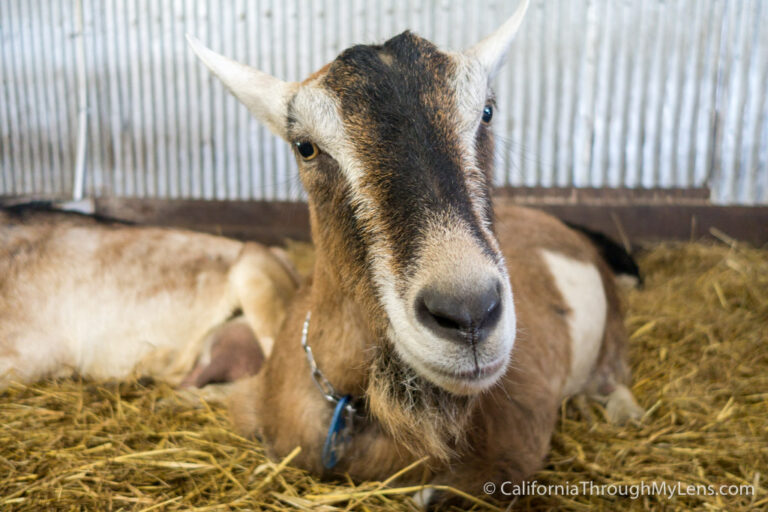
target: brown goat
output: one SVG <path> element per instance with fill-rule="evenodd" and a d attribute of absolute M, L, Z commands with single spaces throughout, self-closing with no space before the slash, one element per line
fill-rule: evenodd
<path fill-rule="evenodd" d="M 230 405 L 235 424 L 243 432 L 260 436 L 273 456 L 282 457 L 299 445 L 303 448 L 295 463 L 323 475 L 347 473 L 358 480 L 385 478 L 420 457 L 427 456 L 433 484 L 446 484 L 479 495 L 485 481 L 521 481 L 542 466 L 562 398 L 584 392 L 601 397 L 614 420 L 637 417 L 641 412 L 627 387 L 626 340 L 619 302 L 611 274 L 588 239 L 545 214 L 522 208 L 509 210 L 502 225 L 493 226 L 490 190 L 493 157 L 492 118 L 495 102 L 489 85 L 500 66 L 526 10 L 527 1 L 498 31 L 465 53 L 446 53 L 408 31 L 378 46 L 354 46 L 302 83 L 287 83 L 219 55 L 190 39 L 194 51 L 252 113 L 295 148 L 300 176 L 308 193 L 312 233 L 317 255 L 313 280 L 299 291 L 262 373 L 246 381 Z M 333 438 L 328 425 L 341 428 L 333 413 L 342 413 L 347 426 Z M 422 494 L 419 499 L 435 504 L 445 496 Z M 418 482 L 421 475 L 406 474 L 403 479 Z"/>
<path fill-rule="evenodd" d="M 286 307 L 298 286 L 298 278 L 284 255 L 257 244 L 180 230 L 132 226 L 76 214 L 25 208 L 0 210 L 0 389 L 12 381 L 33 382 L 44 377 L 78 373 L 86 377 L 122 379 L 131 376 L 152 376 L 170 383 L 201 386 L 211 382 L 229 381 L 254 374 L 260 367 L 285 316 Z"/>

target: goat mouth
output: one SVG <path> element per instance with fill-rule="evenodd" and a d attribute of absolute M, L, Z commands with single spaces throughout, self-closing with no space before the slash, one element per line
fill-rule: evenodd
<path fill-rule="evenodd" d="M 445 364 L 424 353 L 413 353 L 410 346 L 406 343 L 395 343 L 394 347 L 403 362 L 421 376 L 436 386 L 456 395 L 474 395 L 493 386 L 503 375 L 510 360 L 510 350 L 499 350 L 492 354 L 475 354 L 469 355 L 464 349 L 450 358 L 443 358 Z M 489 355 L 494 358 L 486 364 Z M 459 364 L 450 364 L 451 359 Z M 472 352 L 478 349 L 473 347 Z"/>
<path fill-rule="evenodd" d="M 484 366 L 475 366 L 475 368 L 469 370 L 453 371 L 440 367 L 429 365 L 432 370 L 445 377 L 455 380 L 469 382 L 484 380 L 497 374 L 506 365 L 507 357 L 502 357 Z"/>

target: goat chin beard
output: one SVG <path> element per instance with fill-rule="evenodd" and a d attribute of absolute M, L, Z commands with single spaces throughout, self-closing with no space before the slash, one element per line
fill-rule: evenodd
<path fill-rule="evenodd" d="M 388 344 L 378 349 L 373 359 L 366 393 L 370 412 L 395 441 L 417 457 L 427 456 L 436 463 L 445 463 L 456 455 L 465 441 L 466 426 L 470 417 L 476 396 L 458 395 L 442 389 L 421 376 L 412 368 L 400 359 L 393 347 Z"/>

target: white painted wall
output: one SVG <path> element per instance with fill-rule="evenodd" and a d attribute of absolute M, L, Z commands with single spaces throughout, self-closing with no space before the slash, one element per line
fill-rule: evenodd
<path fill-rule="evenodd" d="M 303 196 L 286 146 L 263 130 L 193 58 L 183 39 L 188 31 L 214 49 L 288 80 L 301 79 L 353 43 L 381 42 L 407 27 L 447 48 L 462 49 L 494 29 L 514 10 L 517 0 L 382 0 L 0 0 L 0 195 L 71 195 L 75 176 L 80 91 L 85 87 L 87 112 L 86 194 L 138 197 L 299 199 Z M 507 66 L 497 82 L 498 183 L 516 185 L 622 187 L 711 187 L 716 203 L 768 204 L 768 0 L 534 0 Z"/>

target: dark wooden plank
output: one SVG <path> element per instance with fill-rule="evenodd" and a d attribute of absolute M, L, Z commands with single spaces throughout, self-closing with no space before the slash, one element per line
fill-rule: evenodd
<path fill-rule="evenodd" d="M 711 228 L 716 229 L 732 238 L 760 246 L 768 245 L 768 207 L 714 206 L 702 202 L 690 204 L 662 203 L 639 204 L 622 202 L 618 204 L 588 203 L 542 204 L 527 204 L 548 212 L 564 220 L 600 231 L 620 241 L 626 237 L 633 243 L 663 240 L 684 240 L 711 238 Z M 97 199 L 96 212 L 102 215 L 124 219 L 144 224 L 180 227 L 273 244 L 282 242 L 286 239 L 309 240 L 309 223 L 307 207 L 304 203 L 278 202 L 118 199 Z M 497 216 L 503 217 L 505 209 L 521 202 L 503 194 L 494 198 Z"/>
<path fill-rule="evenodd" d="M 628 240 L 633 243 L 640 243 L 667 240 L 690 240 L 713 239 L 712 230 L 716 230 L 735 240 L 746 242 L 758 247 L 768 245 L 768 207 L 716 206 L 708 205 L 642 204 L 611 205 L 590 204 L 550 204 L 535 206 L 565 221 L 581 225 L 602 232 L 618 241 Z M 498 216 L 503 216 L 505 208 L 511 204 L 503 201 L 497 201 L 496 210 Z"/>
<path fill-rule="evenodd" d="M 101 215 L 132 221 L 137 223 L 185 228 L 248 240 L 254 240 L 270 244 L 280 244 L 289 239 L 308 241 L 310 239 L 308 210 L 306 203 L 254 201 L 218 201 L 105 198 L 96 200 L 96 212 Z"/>
<path fill-rule="evenodd" d="M 616 188 L 586 188 L 564 187 L 500 187 L 494 190 L 495 197 L 513 199 L 520 204 L 559 204 L 568 203 L 577 204 L 598 203 L 602 204 L 629 203 L 637 204 L 656 203 L 687 204 L 697 203 L 701 204 L 706 203 L 710 196 L 710 190 L 706 188 L 660 188 L 638 189 Z"/>

